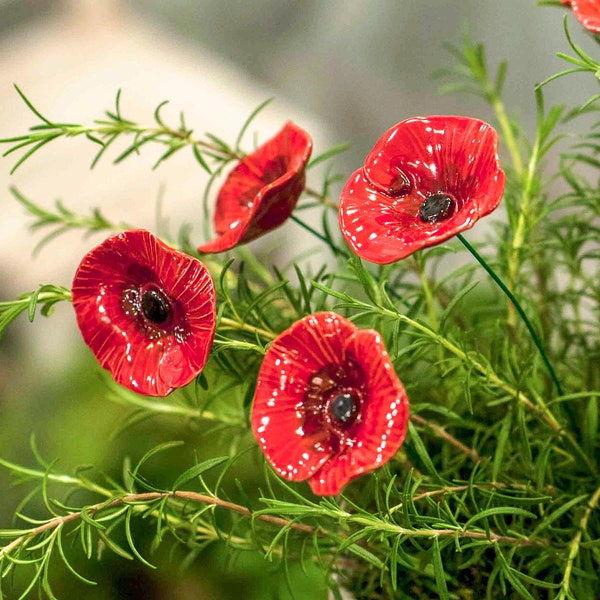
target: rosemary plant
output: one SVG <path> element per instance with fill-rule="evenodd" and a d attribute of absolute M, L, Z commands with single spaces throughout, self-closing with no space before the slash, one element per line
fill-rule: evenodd
<path fill-rule="evenodd" d="M 377 266 L 356 257 L 338 233 L 336 184 L 342 179 L 330 168 L 324 182 L 313 181 L 313 164 L 334 162 L 343 145 L 318 154 L 307 166 L 308 181 L 292 219 L 330 258 L 311 270 L 299 256 L 286 265 L 265 264 L 249 245 L 218 255 L 199 255 L 184 224 L 169 245 L 205 262 L 215 282 L 217 299 L 216 332 L 208 363 L 193 382 L 164 398 L 150 398 L 103 377 L 92 408 L 101 413 L 105 398 L 116 403 L 121 415 L 116 434 L 119 465 L 64 471 L 33 444 L 33 461 L 25 465 L 0 458 L 0 463 L 25 488 L 12 525 L 0 530 L 0 585 L 4 597 L 66 597 L 60 573 L 73 577 L 73 590 L 93 585 L 93 561 L 134 560 L 149 573 L 164 546 L 171 548 L 171 560 L 190 572 L 216 546 L 224 548 L 235 572 L 234 557 L 255 555 L 291 597 L 302 597 L 300 579 L 310 577 L 310 598 L 509 598 L 589 600 L 600 597 L 600 479 L 599 475 L 600 321 L 600 215 L 597 124 L 582 138 L 565 137 L 574 120 L 598 111 L 599 93 L 580 107 L 544 106 L 543 88 L 558 76 L 598 77 L 600 64 L 575 44 L 564 27 L 574 55 L 559 55 L 572 65 L 534 90 L 538 124 L 532 137 L 513 120 L 501 96 L 507 65 L 490 74 L 483 47 L 466 38 L 461 48 L 451 47 L 457 66 L 446 76 L 445 90 L 476 93 L 494 109 L 507 181 L 501 217 L 485 243 L 470 242 L 468 236 L 423 250 L 392 264 Z M 298 319 L 323 311 L 335 311 L 363 329 L 375 329 L 380 335 L 411 402 L 406 442 L 386 465 L 352 481 L 339 495 L 318 497 L 304 483 L 284 481 L 267 464 L 250 432 L 250 412 L 262 363 L 277 337 Z M 165 149 L 156 167 L 178 151 L 191 150 L 200 167 L 212 175 L 205 194 L 205 216 L 227 165 L 244 157 L 243 139 L 260 105 L 231 144 L 210 133 L 198 138 L 185 122 L 167 124 L 158 105 L 150 126 L 123 116 L 119 91 L 114 109 L 90 125 L 54 122 L 16 88 L 37 121 L 27 132 L 0 140 L 16 169 L 61 138 L 85 135 L 94 149 L 90 164 L 109 158 L 115 140 L 127 137 L 127 148 L 111 160 L 116 164 L 158 144 Z M 133 226 L 111 221 L 98 209 L 86 216 L 60 202 L 50 209 L 13 187 L 12 195 L 28 212 L 34 230 L 45 230 L 40 245 L 71 229 L 112 234 Z M 71 290 L 61 285 L 44 285 L 13 300 L 0 301 L 0 334 L 21 314 L 49 316 L 55 304 L 73 300 Z M 127 445 L 149 422 L 165 436 L 144 438 L 145 449 Z M 559 172 L 547 172 L 546 158 L 561 148 Z M 306 221 L 305 210 L 321 214 L 319 228 Z M 460 267 L 448 266 L 459 252 L 465 259 Z"/>

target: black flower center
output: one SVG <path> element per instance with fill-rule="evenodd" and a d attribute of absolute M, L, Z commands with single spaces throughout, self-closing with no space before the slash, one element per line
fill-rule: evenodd
<path fill-rule="evenodd" d="M 167 297 L 159 290 L 155 289 L 143 291 L 141 299 L 141 308 L 144 315 L 147 319 L 156 324 L 161 324 L 168 320 L 171 313 L 171 306 Z"/>
<path fill-rule="evenodd" d="M 332 417 L 337 421 L 345 424 L 354 419 L 358 410 L 358 400 L 354 394 L 346 393 L 336 395 L 329 405 L 329 411 Z"/>
<path fill-rule="evenodd" d="M 363 405 L 367 400 L 365 374 L 359 363 L 347 357 L 341 364 L 328 364 L 308 378 L 305 396 L 298 409 L 302 411 L 304 418 L 302 425 L 303 432 L 309 438 L 327 440 L 329 448 L 333 454 L 354 443 L 356 432 L 356 426 L 362 418 Z"/>
<path fill-rule="evenodd" d="M 428 223 L 436 223 L 445 219 L 450 216 L 451 210 L 453 203 L 453 199 L 449 196 L 445 194 L 434 194 L 425 199 L 425 201 L 419 206 L 419 215 L 422 221 Z"/>

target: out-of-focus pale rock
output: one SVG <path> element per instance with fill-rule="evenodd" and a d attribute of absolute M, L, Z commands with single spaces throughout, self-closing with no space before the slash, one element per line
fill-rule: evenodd
<path fill-rule="evenodd" d="M 27 109 L 12 86 L 15 82 L 43 114 L 52 121 L 88 124 L 113 107 L 117 90 L 122 88 L 121 107 L 123 116 L 152 126 L 154 109 L 163 99 L 171 102 L 161 111 L 165 121 L 177 127 L 180 110 L 197 136 L 209 131 L 232 143 L 250 112 L 273 94 L 272 90 L 211 53 L 126 9 L 124 3 L 108 0 L 73 0 L 42 19 L 33 19 L 0 39 L 0 138 L 22 134 L 38 120 Z M 168 217 L 174 233 L 182 222 L 193 223 L 192 241 L 202 242 L 202 193 L 208 177 L 186 148 L 153 171 L 151 167 L 164 149 L 158 146 L 143 148 L 140 156 L 131 156 L 119 165 L 110 164 L 126 146 L 126 140 L 115 143 L 92 171 L 89 166 L 99 147 L 83 137 L 54 141 L 24 163 L 13 176 L 9 174 L 20 153 L 0 160 L 0 300 L 13 298 L 46 282 L 69 286 L 82 255 L 105 237 L 102 233 L 84 239 L 81 232 L 69 232 L 50 243 L 32 261 L 30 252 L 42 235 L 28 231 L 29 218 L 9 193 L 9 186 L 16 186 L 25 196 L 49 208 L 57 197 L 76 213 L 89 214 L 90 208 L 99 207 L 108 219 L 156 230 L 156 200 L 162 195 L 162 214 Z M 322 124 L 279 97 L 256 119 L 247 134 L 245 147 L 252 148 L 256 131 L 261 141 L 273 135 L 289 118 L 313 134 L 317 151 L 325 149 Z M 59 344 L 68 352 L 68 341 L 55 342 L 56 329 L 38 324 L 26 327 L 36 327 L 34 351 L 41 358 L 51 344 L 60 354 Z M 267 248 L 286 243 L 297 255 L 301 230 L 294 224 L 285 224 L 281 235 L 261 242 Z M 66 331 L 77 332 L 70 310 L 61 309 L 59 317 L 65 319 Z"/>

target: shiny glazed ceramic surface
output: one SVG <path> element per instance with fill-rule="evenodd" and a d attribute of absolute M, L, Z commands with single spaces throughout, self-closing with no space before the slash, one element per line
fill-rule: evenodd
<path fill-rule="evenodd" d="M 561 0 L 562 3 L 571 7 L 575 16 L 584 28 L 595 34 L 600 34 L 600 0 Z"/>
<path fill-rule="evenodd" d="M 350 321 L 332 312 L 324 312 L 308 316 L 295 323 L 275 340 L 268 350 L 258 377 L 251 419 L 254 435 L 273 468 L 284 478 L 296 481 L 307 480 L 316 495 L 337 495 L 344 485 L 361 474 L 380 467 L 394 456 L 405 438 L 408 420 L 409 404 L 406 393 L 394 370 L 379 334 L 373 330 L 360 330 Z"/>
<path fill-rule="evenodd" d="M 73 282 L 72 295 L 78 324 L 84 339 L 102 366 L 109 370 L 115 381 L 127 388 L 146 395 L 163 396 L 191 381 L 205 365 L 213 340 L 216 324 L 216 300 L 214 284 L 206 267 L 196 259 L 169 247 L 147 231 L 136 230 L 125 232 L 106 240 L 87 254 L 80 263 Z"/>
<path fill-rule="evenodd" d="M 491 126 L 477 119 L 453 116 L 414 117 L 401 122 L 390 129 L 380 138 L 366 158 L 362 168 L 356 171 L 344 186 L 340 196 L 339 221 L 343 236 L 357 255 L 371 262 L 385 264 L 404 258 L 419 249 L 441 243 L 459 232 L 472 227 L 478 219 L 494 210 L 500 203 L 504 189 L 505 179 L 497 153 L 497 134 Z M 436 218 L 423 208 L 436 197 L 448 200 L 447 210 Z M 424 219 L 425 212 L 432 218 Z"/>
<path fill-rule="evenodd" d="M 239 244 L 248 242 L 281 225 L 290 216 L 305 185 L 305 168 L 312 152 L 312 140 L 308 133 L 291 122 L 287 122 L 283 128 L 270 140 L 240 161 L 227 178 L 218 195 L 214 220 L 214 227 L 219 237 L 197 248 L 201 253 L 214 253 L 228 250 Z"/>

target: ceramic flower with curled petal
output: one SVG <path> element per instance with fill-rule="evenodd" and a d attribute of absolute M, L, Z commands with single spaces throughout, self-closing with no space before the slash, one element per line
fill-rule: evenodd
<path fill-rule="evenodd" d="M 595 34 L 600 34 L 600 0 L 561 0 L 561 3 L 565 5 L 570 6 L 575 16 L 584 28 Z"/>
<path fill-rule="evenodd" d="M 399 260 L 422 248 L 438 244 L 473 225 L 481 217 L 491 212 L 499 205 L 504 191 L 505 177 L 499 163 L 496 131 L 485 122 L 472 118 L 453 116 L 414 117 L 400 122 L 382 135 L 366 158 L 362 168 L 356 171 L 344 186 L 340 196 L 339 217 L 340 226 L 345 239 L 357 255 L 371 262 L 385 264 Z"/>
<path fill-rule="evenodd" d="M 314 493 L 321 495 L 337 495 L 344 485 L 361 474 L 376 469 L 391 459 L 399 449 L 406 435 L 409 407 L 407 395 L 394 370 L 379 334 L 373 330 L 360 330 L 350 321 L 332 312 L 324 312 L 308 316 L 298 321 L 280 335 L 268 349 L 258 377 L 251 419 L 253 432 L 268 460 L 278 474 L 287 479 L 295 481 L 307 480 Z"/>
<path fill-rule="evenodd" d="M 197 259 L 167 246 L 148 231 L 133 230 L 111 237 L 89 252 L 79 264 L 72 286 L 72 296 L 78 324 L 84 339 L 102 366 L 109 370 L 115 381 L 127 388 L 146 395 L 163 396 L 191 381 L 204 367 L 212 344 L 216 325 L 216 300 L 214 284 L 206 267 Z"/>
<path fill-rule="evenodd" d="M 290 216 L 305 185 L 305 168 L 312 152 L 312 140 L 308 133 L 291 122 L 287 122 L 283 128 L 271 139 L 252 153 L 242 159 L 228 176 L 218 195 L 214 220 L 214 227 L 219 237 L 197 248 L 201 253 L 214 253 L 228 250 L 239 244 L 248 242 L 283 224 Z"/>

